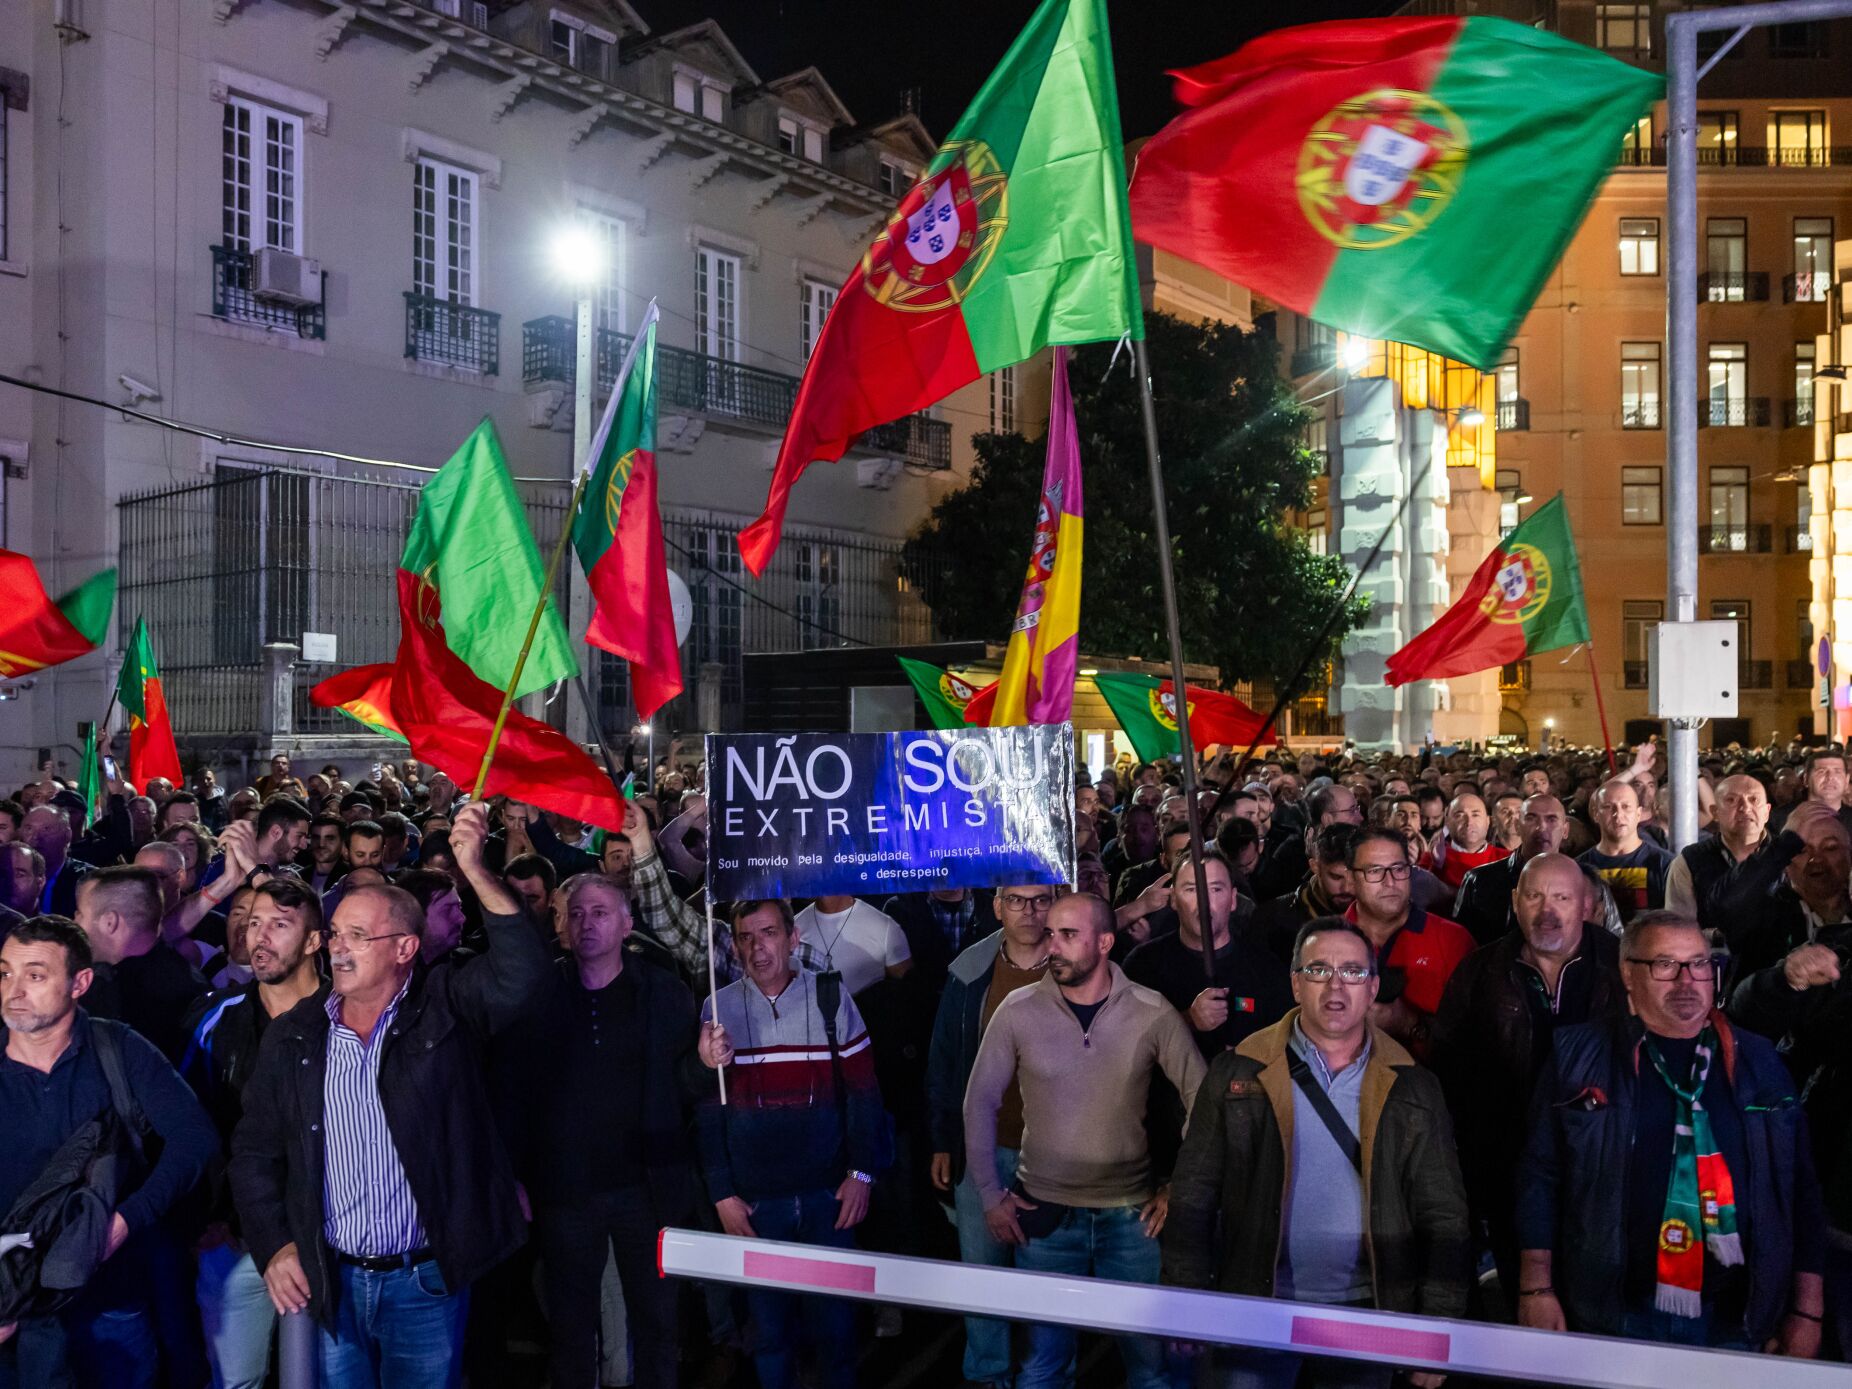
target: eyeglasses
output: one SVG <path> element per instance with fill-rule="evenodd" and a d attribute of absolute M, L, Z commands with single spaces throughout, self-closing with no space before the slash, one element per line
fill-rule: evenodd
<path fill-rule="evenodd" d="M 1297 967 L 1292 972 L 1311 982 L 1328 983 L 1334 978 L 1347 985 L 1360 985 L 1372 977 L 1374 971 L 1367 966 L 1352 963 L 1338 966 L 1321 963 L 1314 963 Z"/>
<path fill-rule="evenodd" d="M 1351 869 L 1353 873 L 1371 884 L 1379 884 L 1388 879 L 1399 881 L 1410 878 L 1413 868 L 1411 864 L 1403 862 L 1386 865 L 1375 865 Z"/>
<path fill-rule="evenodd" d="M 1715 979 L 1717 963 L 1714 958 L 1707 957 L 1702 959 L 1681 961 L 1663 957 L 1649 959 L 1640 957 L 1626 957 L 1628 962 L 1647 966 L 1651 977 L 1654 981 L 1667 982 L 1676 980 L 1681 972 L 1688 972 L 1692 981 L 1709 981 Z"/>
<path fill-rule="evenodd" d="M 1017 912 L 1036 913 L 1044 913 L 1051 909 L 1054 899 L 1053 895 L 1046 893 L 1030 896 L 1012 893 L 1004 893 L 1000 899 L 1006 909 Z"/>
<path fill-rule="evenodd" d="M 371 943 L 380 940 L 409 935 L 409 932 L 391 932 L 369 935 L 353 932 L 342 932 L 336 931 L 329 934 L 330 947 L 343 947 L 354 952 L 364 952 L 370 948 Z"/>

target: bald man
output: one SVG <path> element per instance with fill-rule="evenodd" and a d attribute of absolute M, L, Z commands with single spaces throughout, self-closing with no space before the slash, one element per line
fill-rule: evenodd
<path fill-rule="evenodd" d="M 1771 808 L 1765 787 L 1754 776 L 1739 774 L 1725 778 L 1716 789 L 1714 816 L 1718 832 L 1715 836 L 1704 836 L 1680 852 L 1667 875 L 1666 907 L 1709 928 L 1718 925 L 1709 909 L 1713 891 L 1735 865 L 1741 863 L 1766 844 Z"/>
<path fill-rule="evenodd" d="M 1640 831 L 1643 809 L 1637 789 L 1629 779 L 1615 778 L 1602 783 L 1589 802 L 1601 836 L 1596 846 L 1580 855 L 1578 861 L 1593 868 L 1610 889 L 1624 924 L 1640 911 L 1664 907 L 1666 884 L 1673 857 L 1667 849 L 1643 838 Z"/>

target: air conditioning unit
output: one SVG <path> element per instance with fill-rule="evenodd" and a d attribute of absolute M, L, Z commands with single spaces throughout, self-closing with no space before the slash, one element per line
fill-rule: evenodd
<path fill-rule="evenodd" d="M 274 248 L 267 248 L 256 251 L 251 293 L 259 299 L 298 306 L 316 305 L 322 302 L 322 275 L 319 261 L 302 257 Z"/>

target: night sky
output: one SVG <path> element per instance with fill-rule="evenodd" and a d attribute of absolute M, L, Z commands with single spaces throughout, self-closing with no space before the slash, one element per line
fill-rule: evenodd
<path fill-rule="evenodd" d="M 1032 0 L 726 0 L 632 0 L 635 8 L 656 32 L 667 32 L 706 17 L 715 18 L 761 77 L 768 80 L 814 64 L 861 123 L 874 125 L 900 110 L 904 89 L 922 88 L 921 115 L 935 138 L 943 137 L 1036 6 Z M 1325 19 L 1387 15 L 1399 0 L 1291 0 L 1284 4 L 1253 0 L 1109 0 L 1123 126 L 1128 139 L 1151 134 L 1174 113 L 1165 71 L 1222 56 L 1266 29 Z"/>

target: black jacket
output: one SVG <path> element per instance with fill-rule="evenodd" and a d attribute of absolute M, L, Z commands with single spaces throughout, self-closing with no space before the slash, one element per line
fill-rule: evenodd
<path fill-rule="evenodd" d="M 1461 882 L 1451 913 L 1451 918 L 1466 927 L 1480 945 L 1484 946 L 1496 941 L 1517 925 L 1512 910 L 1512 901 L 1520 868 L 1515 854 L 1470 870 Z"/>
<path fill-rule="evenodd" d="M 955 950 L 947 941 L 934 920 L 928 893 L 912 893 L 890 897 L 881 909 L 900 925 L 907 940 L 912 961 L 909 977 L 917 976 L 930 995 L 927 1007 L 929 1013 L 935 1007 L 953 961 L 959 953 L 998 930 L 1000 926 L 994 907 L 994 894 L 990 889 L 973 890 L 973 912 L 971 921 L 962 931 Z"/>
<path fill-rule="evenodd" d="M 386 1038 L 378 1080 L 386 1119 L 446 1286 L 464 1288 L 519 1247 L 525 1238 L 512 1167 L 493 1122 L 484 1071 L 484 1046 L 543 997 L 551 965 L 534 926 L 523 916 L 484 915 L 489 951 L 459 963 L 419 964 Z M 336 1288 L 333 1254 L 323 1239 L 324 1083 L 330 1024 L 322 997 L 306 1000 L 267 1027 L 255 1071 L 245 1089 L 245 1112 L 234 1133 L 230 1172 L 233 1195 L 247 1243 L 260 1272 L 285 1245 L 295 1243 L 310 1287 L 313 1312 L 325 1324 L 332 1324 Z"/>
<path fill-rule="evenodd" d="M 1804 840 L 1792 830 L 1786 830 L 1740 863 L 1730 866 L 1712 891 L 1711 910 L 1714 925 L 1721 931 L 1731 955 L 1730 978 L 1734 981 L 1780 962 L 1790 950 L 1808 941 L 1808 923 L 1800 898 L 1784 875 L 1789 864 L 1806 849 Z"/>

